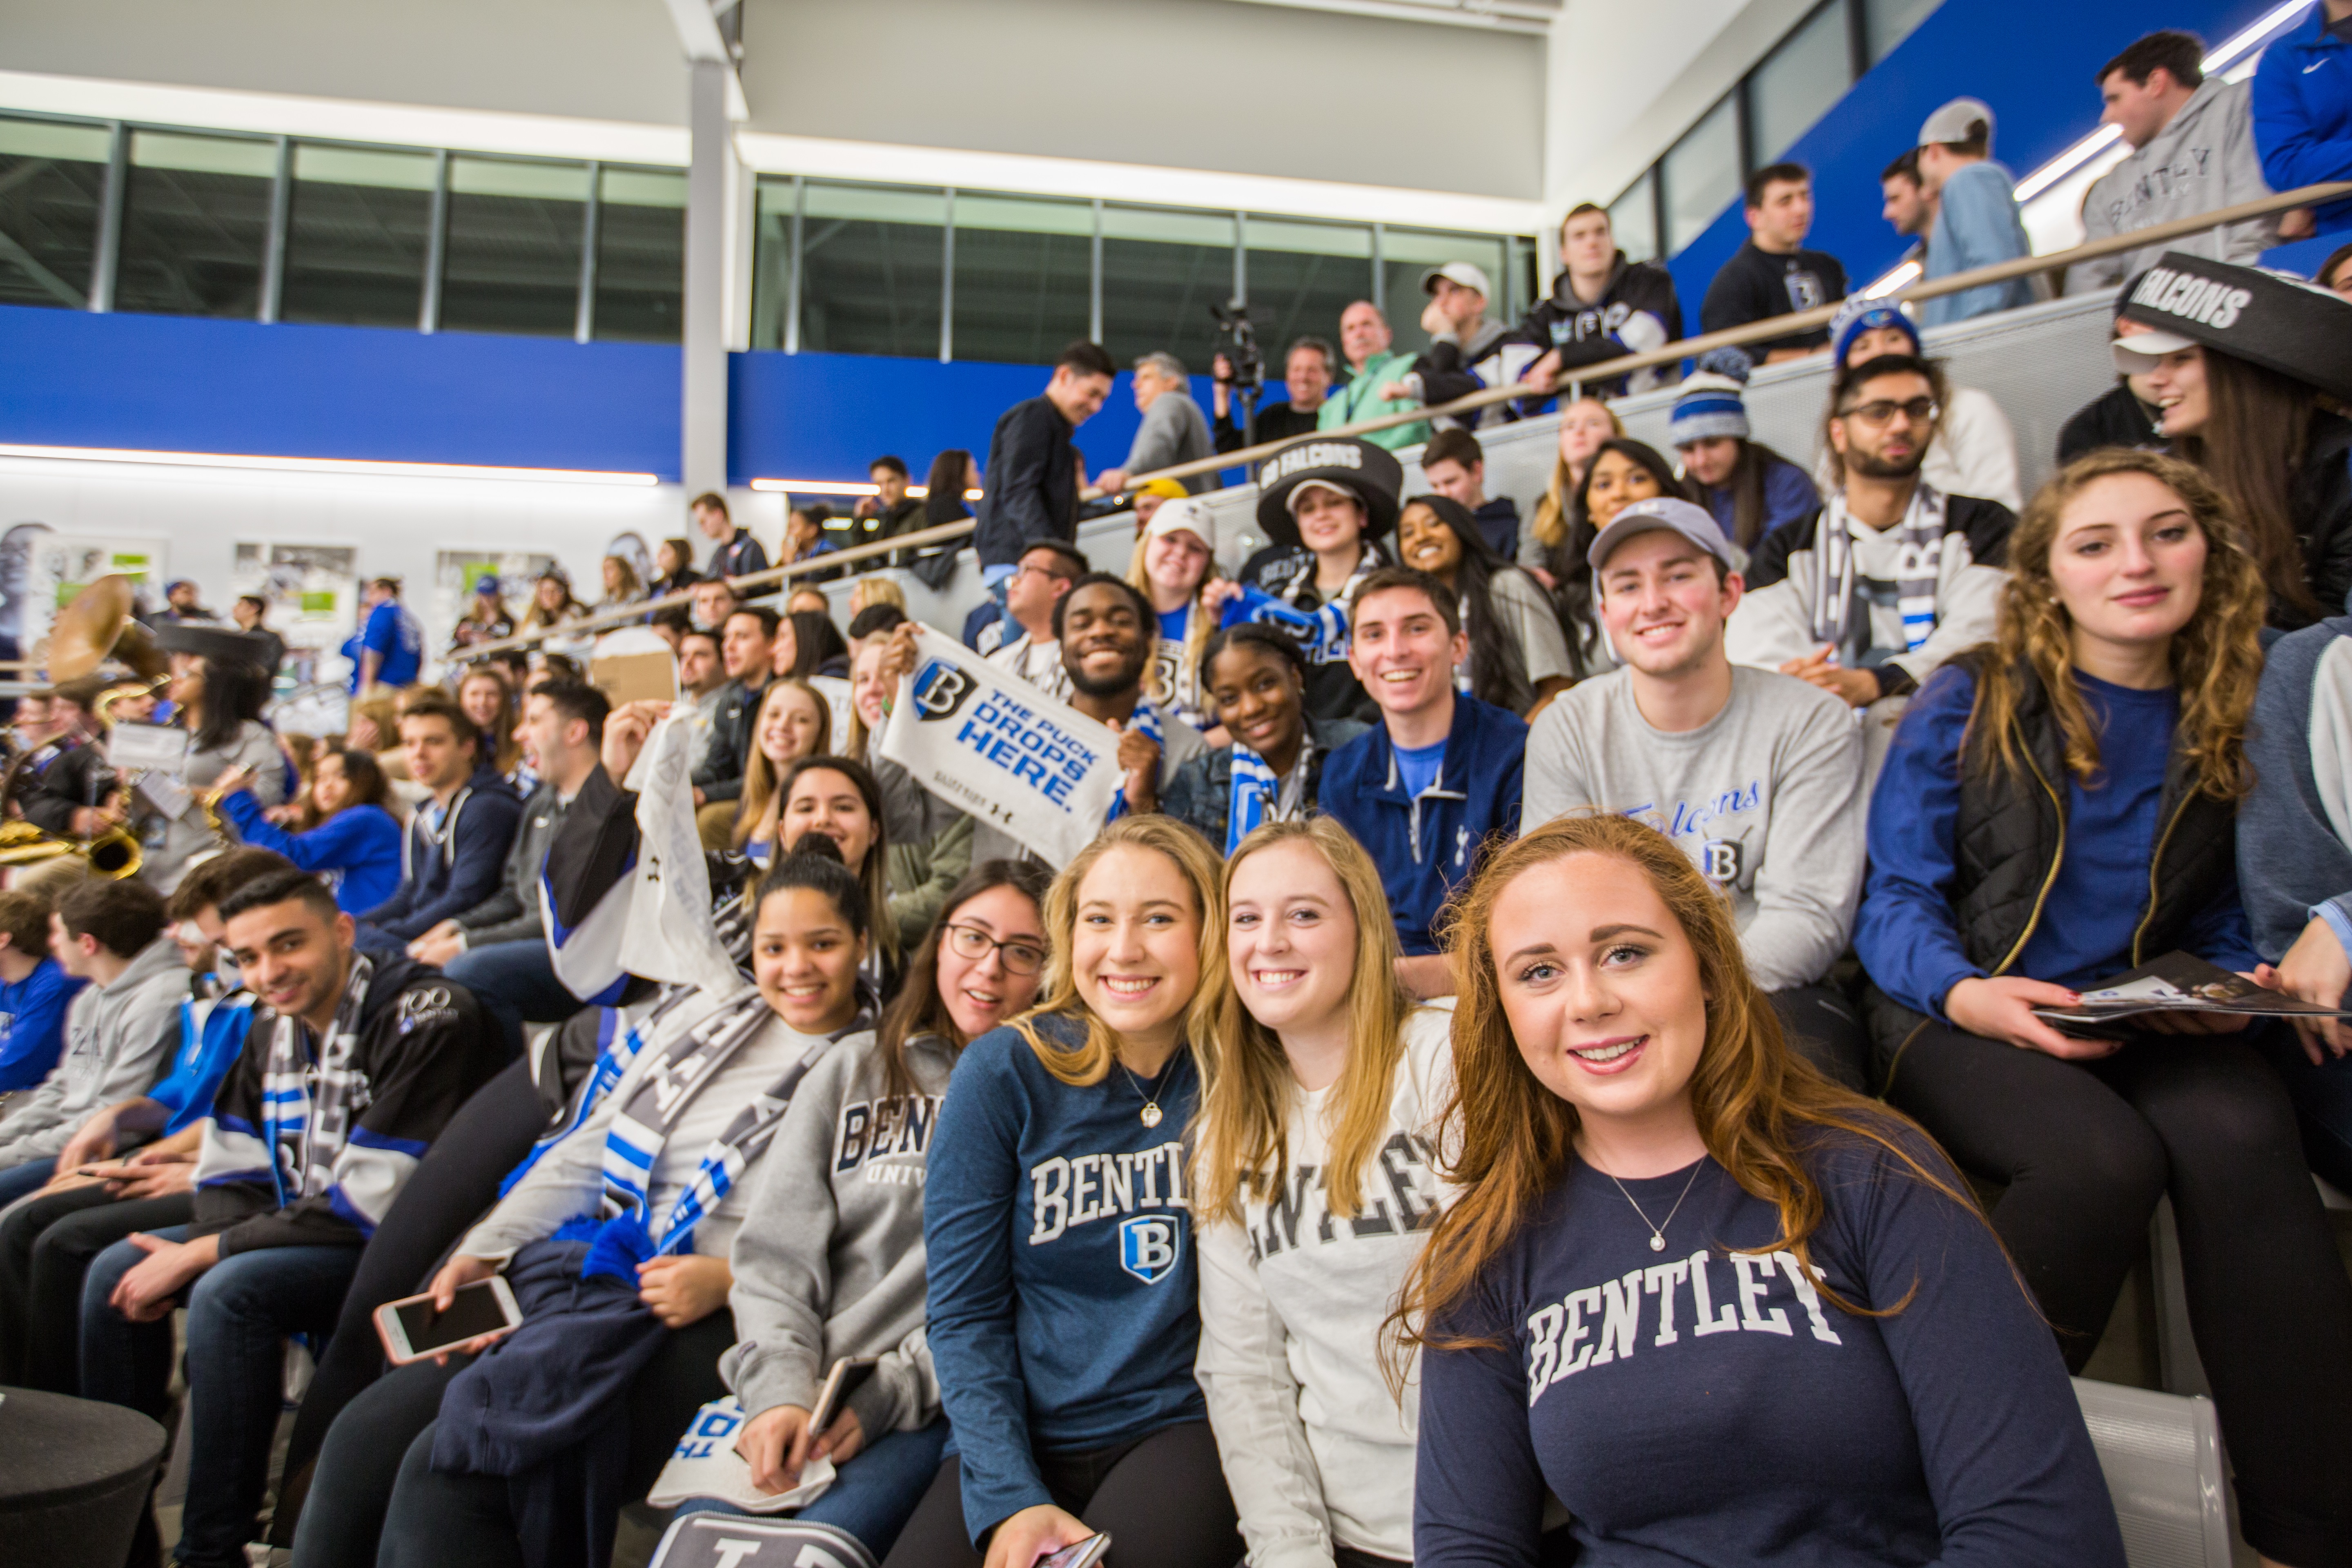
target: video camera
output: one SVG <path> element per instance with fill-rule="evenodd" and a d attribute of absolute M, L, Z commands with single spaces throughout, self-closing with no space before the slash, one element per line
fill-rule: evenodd
<path fill-rule="evenodd" d="M 1227 359 L 1234 371 L 1233 384 L 1253 397 L 1265 384 L 1265 363 L 1246 309 L 1238 300 L 1225 306 L 1212 302 L 1207 307 L 1218 327 L 1213 353 Z"/>

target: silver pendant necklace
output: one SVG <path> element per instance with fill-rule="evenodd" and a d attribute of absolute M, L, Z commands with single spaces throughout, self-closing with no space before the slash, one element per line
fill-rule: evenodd
<path fill-rule="evenodd" d="M 1648 1247 L 1654 1252 L 1662 1252 L 1665 1249 L 1664 1228 L 1669 1226 L 1695 1183 L 1696 1175 L 1705 1163 L 1703 1160 L 1693 1167 L 1690 1178 L 1686 1181 L 1685 1189 L 1663 1223 L 1654 1225 L 1648 1221 L 1646 1215 L 1620 1180 L 1612 1174 L 1610 1178 L 1652 1234 Z"/>
<path fill-rule="evenodd" d="M 1140 1080 L 1121 1059 L 1118 1064 L 1144 1102 L 1139 1114 L 1141 1123 L 1148 1128 L 1156 1128 L 1163 1119 L 1163 1113 L 1157 1101 L 1156 1092 L 1147 1093 Z"/>

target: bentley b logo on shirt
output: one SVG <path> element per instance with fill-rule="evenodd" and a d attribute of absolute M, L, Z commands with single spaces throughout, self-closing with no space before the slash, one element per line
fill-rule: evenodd
<path fill-rule="evenodd" d="M 1179 1256 L 1183 1213 L 1188 1202 L 1184 1181 L 1184 1152 L 1179 1140 L 1138 1152 L 1051 1157 L 1032 1166 L 1033 1226 L 1028 1241 L 1033 1247 L 1053 1242 L 1076 1227 L 1142 1211 L 1167 1210 L 1174 1214 L 1151 1215 L 1152 1226 L 1130 1221 L 1117 1227 L 1122 1268 L 1150 1283 L 1164 1276 Z M 1173 1226 L 1165 1233 L 1153 1226 Z"/>

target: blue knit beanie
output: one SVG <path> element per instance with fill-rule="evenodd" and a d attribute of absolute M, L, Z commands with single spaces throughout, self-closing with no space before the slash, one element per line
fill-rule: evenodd
<path fill-rule="evenodd" d="M 1713 349 L 1697 359 L 1697 372 L 1685 380 L 1670 416 L 1669 443 L 1677 447 L 1713 437 L 1748 438 L 1751 430 L 1742 397 L 1752 363 L 1738 348 Z"/>
<path fill-rule="evenodd" d="M 1901 330 L 1911 341 L 1911 353 L 1916 356 L 1921 352 L 1918 327 L 1895 305 L 1851 296 L 1844 300 L 1830 324 L 1833 365 L 1843 366 L 1853 341 L 1864 331 L 1883 328 Z"/>

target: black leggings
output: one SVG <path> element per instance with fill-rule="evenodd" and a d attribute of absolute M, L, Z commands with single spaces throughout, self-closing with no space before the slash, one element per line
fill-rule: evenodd
<path fill-rule="evenodd" d="M 1888 1100 L 1921 1121 L 1967 1172 L 2007 1184 L 1990 1221 L 2056 1329 L 2071 1371 L 2080 1371 L 2102 1332 L 2129 1268 L 2143 1251 L 2158 1199 L 2170 1194 L 2179 1235 L 2189 1319 L 2235 1474 L 2243 1536 L 2260 1553 L 2299 1568 L 2352 1561 L 2352 1288 L 2300 1149 L 2295 1115 L 2275 1075 L 2244 1037 L 2140 1036 L 2105 1059 L 2074 1064 L 1930 1023 L 1918 1028 L 1892 1067 Z"/>
<path fill-rule="evenodd" d="M 355 1396 L 327 1436 L 311 1480 L 313 1500 L 292 1539 L 295 1568 L 376 1568 L 382 1563 L 434 1564 L 437 1568 L 509 1568 L 520 1563 L 503 1479 L 439 1475 L 429 1470 L 429 1428 L 438 1416 L 443 1390 L 471 1358 L 454 1357 L 446 1368 L 425 1361 L 394 1370 Z M 722 1310 L 672 1333 L 630 1384 L 627 1496 L 635 1500 L 649 1489 L 700 1405 L 726 1394 L 716 1363 L 736 1337 L 731 1313 Z M 388 1507 L 405 1466 L 420 1472 L 404 1518 L 387 1522 Z"/>
<path fill-rule="evenodd" d="M 425 1154 L 363 1250 L 336 1328 L 297 1415 L 284 1468 L 285 1482 L 270 1531 L 273 1544 L 292 1544 L 321 1446 L 339 1414 L 381 1376 L 385 1363 L 372 1316 L 381 1304 L 421 1291 L 446 1254 L 496 1198 L 499 1182 L 528 1152 L 548 1120 L 525 1061 L 517 1060 L 468 1098 Z"/>
<path fill-rule="evenodd" d="M 137 1230 L 150 1232 L 188 1223 L 193 1216 L 193 1194 L 122 1201 L 108 1198 L 102 1186 L 94 1185 L 19 1201 L 0 1220 L 0 1384 L 71 1395 L 79 1394 L 79 1317 L 83 1280 L 97 1254 Z"/>
<path fill-rule="evenodd" d="M 1204 1420 L 1168 1426 L 1133 1442 L 1087 1453 L 1037 1455 L 1037 1467 L 1055 1504 L 1113 1537 L 1111 1562 L 1118 1568 L 1234 1568 L 1244 1553 L 1237 1521 L 1210 1426 Z M 971 1543 L 961 1506 L 960 1459 L 950 1458 L 886 1558 L 884 1568 L 979 1568 L 985 1559 Z"/>
<path fill-rule="evenodd" d="M 1837 1084 L 1858 1092 L 1868 1092 L 1870 1081 L 1866 1067 L 1870 1050 L 1869 1036 L 1859 1009 L 1840 991 L 1825 984 L 1795 987 L 1767 994 L 1791 1048 Z"/>

